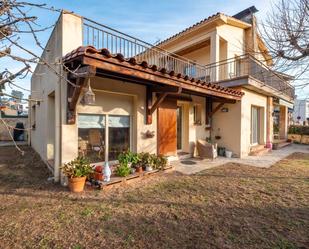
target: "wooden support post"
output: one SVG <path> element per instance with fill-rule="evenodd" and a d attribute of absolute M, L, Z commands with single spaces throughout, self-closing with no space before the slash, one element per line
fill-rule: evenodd
<path fill-rule="evenodd" d="M 212 111 L 212 106 L 213 104 L 212 97 L 206 97 L 206 107 L 205 120 L 206 118 L 205 122 L 207 126 L 211 126 L 211 119 L 210 114 Z"/>
<path fill-rule="evenodd" d="M 150 114 L 152 115 L 153 113 L 157 108 L 163 101 L 168 94 L 169 93 L 164 93 L 162 94 L 158 97 L 153 105 L 150 110 Z"/>
<path fill-rule="evenodd" d="M 212 115 L 217 112 L 224 104 L 225 103 L 220 103 L 209 115 L 210 117 L 214 116 Z"/>
<path fill-rule="evenodd" d="M 147 124 L 152 124 L 152 113 L 151 115 L 150 111 L 152 105 L 153 97 L 153 93 L 150 87 L 151 86 L 147 86 L 146 91 L 146 124 L 149 125 Z"/>
<path fill-rule="evenodd" d="M 173 87 L 159 87 L 157 86 L 153 87 L 147 86 L 146 91 L 146 124 L 151 124 L 152 122 L 152 115 L 154 112 L 169 94 L 179 94 L 182 92 L 182 88 L 180 87 L 177 88 Z M 159 93 L 159 97 L 156 99 L 155 103 L 151 103 L 153 102 L 153 98 L 152 94 L 155 92 L 157 92 Z"/>

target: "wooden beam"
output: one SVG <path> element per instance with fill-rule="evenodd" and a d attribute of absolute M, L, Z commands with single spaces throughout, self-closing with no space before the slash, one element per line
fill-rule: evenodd
<path fill-rule="evenodd" d="M 182 92 L 182 88 L 180 87 L 176 88 L 178 89 L 172 88 L 168 88 L 170 87 L 165 88 L 161 88 L 149 86 L 147 86 L 146 89 L 146 113 L 147 111 L 146 118 L 146 124 L 151 124 L 152 122 L 152 115 L 153 113 L 164 100 L 168 95 L 174 95 L 172 96 L 178 95 Z M 153 96 L 152 96 L 154 92 L 158 91 L 158 89 L 160 93 L 155 102 L 156 103 L 152 103 L 153 99 Z M 172 90 L 171 92 L 169 91 L 162 92 L 163 89 L 168 90 Z"/>
<path fill-rule="evenodd" d="M 69 74 L 69 78 L 73 79 L 82 78 L 87 78 L 94 77 L 96 74 L 96 67 L 89 65 L 88 66 L 84 66 L 79 68 L 75 70 L 72 70 Z"/>
<path fill-rule="evenodd" d="M 150 114 L 152 115 L 153 113 L 162 102 L 168 94 L 169 93 L 163 93 L 162 95 L 161 93 L 159 97 L 158 97 L 153 105 L 150 110 Z"/>
<path fill-rule="evenodd" d="M 206 97 L 206 101 L 205 99 L 206 103 L 205 102 L 206 106 L 206 110 L 205 117 L 206 118 L 205 122 L 207 126 L 211 126 L 211 120 L 210 113 L 212 112 L 212 108 L 213 104 L 212 97 Z"/>
<path fill-rule="evenodd" d="M 156 86 L 151 86 L 152 93 L 153 92 L 158 93 L 162 93 L 167 92 L 171 93 L 175 92 L 173 93 L 178 93 L 179 91 L 179 87 L 169 86 L 162 86 L 154 85 Z"/>
<path fill-rule="evenodd" d="M 149 125 L 147 124 L 152 124 L 152 113 L 151 115 L 150 111 L 152 105 L 153 97 L 153 93 L 151 89 L 151 87 L 147 86 L 146 89 L 146 124 Z"/>
<path fill-rule="evenodd" d="M 212 98 L 213 102 L 226 103 L 235 104 L 236 102 L 236 100 L 230 99 L 221 98 L 217 97 L 214 97 Z"/>
<path fill-rule="evenodd" d="M 224 107 L 222 106 L 226 103 L 221 103 L 208 115 L 211 117 L 222 107 Z"/>

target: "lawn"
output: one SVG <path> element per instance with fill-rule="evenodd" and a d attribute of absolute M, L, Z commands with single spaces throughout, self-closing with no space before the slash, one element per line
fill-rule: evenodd
<path fill-rule="evenodd" d="M 0 148 L 0 248 L 135 248 L 278 248 L 309 248 L 309 154 L 294 154 L 268 169 L 256 168 L 243 165 L 229 164 L 202 172 L 192 176 L 185 176 L 174 172 L 162 174 L 142 179 L 133 183 L 116 187 L 107 191 L 87 191 L 82 194 L 71 194 L 64 188 L 47 181 L 48 173 L 38 156 L 25 146 L 26 154 L 22 159 L 13 148 Z"/>

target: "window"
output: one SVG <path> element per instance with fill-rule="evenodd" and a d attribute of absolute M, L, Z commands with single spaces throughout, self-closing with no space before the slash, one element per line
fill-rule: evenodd
<path fill-rule="evenodd" d="M 78 114 L 78 148 L 80 156 L 85 156 L 89 158 L 91 162 L 110 161 L 117 160 L 118 155 L 122 152 L 130 149 L 130 116 L 102 115 L 82 114 Z M 107 144 L 105 138 L 107 137 Z"/>
<path fill-rule="evenodd" d="M 96 162 L 101 161 L 105 159 L 105 119 L 106 119 L 105 115 L 96 115 L 80 114 L 78 117 L 78 148 L 80 156 L 85 156 L 90 159 L 91 162 Z"/>
<path fill-rule="evenodd" d="M 195 125 L 201 125 L 201 109 L 202 109 L 200 105 L 194 105 L 193 110 L 193 121 Z"/>
<path fill-rule="evenodd" d="M 109 139 L 108 148 L 109 146 L 108 152 L 108 156 L 110 161 L 113 160 L 117 160 L 118 155 L 122 152 L 130 149 L 130 117 L 128 116 L 109 116 L 108 121 L 108 135 Z"/>

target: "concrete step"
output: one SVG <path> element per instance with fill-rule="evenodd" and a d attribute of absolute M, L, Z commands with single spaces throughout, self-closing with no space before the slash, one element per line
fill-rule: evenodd
<path fill-rule="evenodd" d="M 184 160 L 192 158 L 192 155 L 190 153 L 182 152 L 178 152 L 177 154 L 178 160 Z"/>
<path fill-rule="evenodd" d="M 292 144 L 292 142 L 289 142 L 283 141 L 275 144 L 278 144 L 274 146 L 274 143 L 273 146 L 273 150 L 275 150 L 283 148 Z"/>
<path fill-rule="evenodd" d="M 269 148 L 265 148 L 265 145 L 259 145 L 251 147 L 250 151 L 249 156 L 260 156 L 266 154 L 272 150 Z"/>

